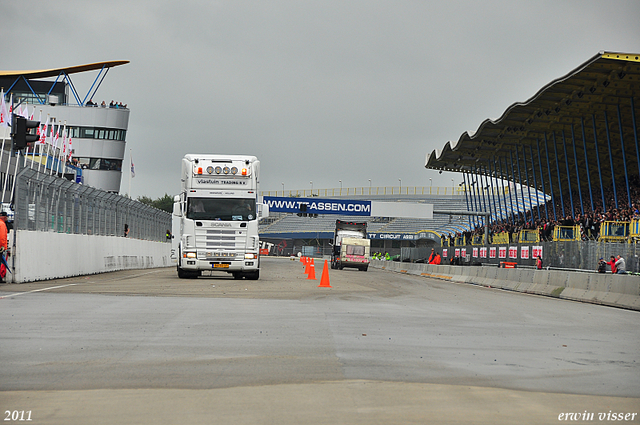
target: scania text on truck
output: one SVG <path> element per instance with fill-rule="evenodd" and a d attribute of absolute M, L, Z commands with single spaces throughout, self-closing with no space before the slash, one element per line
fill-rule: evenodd
<path fill-rule="evenodd" d="M 260 266 L 258 226 L 258 218 L 268 216 L 268 207 L 258 203 L 258 194 L 260 163 L 255 156 L 198 154 L 187 154 L 182 160 L 181 183 L 181 192 L 174 199 L 172 231 L 173 231 L 172 257 L 177 260 L 177 270 L 179 278 L 195 278 L 201 275 L 202 271 L 220 271 L 232 274 L 235 279 L 246 278 L 252 280 L 259 279 Z"/>
<path fill-rule="evenodd" d="M 358 222 L 344 221 L 337 219 L 334 234 L 331 261 L 331 265 L 332 269 L 343 269 L 344 267 L 357 268 L 362 271 L 367 271 L 370 260 L 370 240 L 367 239 L 366 222 Z"/>

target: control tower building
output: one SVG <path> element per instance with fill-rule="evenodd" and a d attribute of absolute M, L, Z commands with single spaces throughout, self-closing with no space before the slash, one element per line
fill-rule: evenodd
<path fill-rule="evenodd" d="M 48 118 L 57 124 L 65 124 L 72 141 L 73 164 L 81 170 L 81 183 L 89 186 L 116 193 L 120 190 L 130 109 L 120 104 L 111 104 L 112 98 L 98 98 L 96 94 L 108 71 L 112 68 L 129 63 L 129 61 L 109 61 L 62 68 L 27 71 L 0 71 L 0 85 L 4 90 L 6 102 L 12 99 L 14 110 L 27 104 L 29 113 L 35 119 L 44 121 Z M 87 93 L 81 96 L 72 80 L 72 75 L 97 70 L 97 75 Z M 0 168 L 3 177 L 9 166 L 7 162 L 11 145 L 8 129 L 1 129 L 0 136 L 10 141 L 4 144 L 5 151 Z M 45 159 L 35 157 L 36 161 Z M 13 165 L 9 172 L 13 173 Z"/>

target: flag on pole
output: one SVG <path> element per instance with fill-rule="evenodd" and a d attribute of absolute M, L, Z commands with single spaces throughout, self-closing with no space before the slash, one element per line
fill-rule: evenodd
<path fill-rule="evenodd" d="M 42 144 L 46 144 L 46 140 L 48 125 L 48 121 L 49 120 L 45 121 L 40 132 L 40 138 L 39 143 Z"/>
<path fill-rule="evenodd" d="M 131 154 L 130 155 L 131 171 L 131 176 L 132 178 L 135 177 L 135 170 L 134 165 Z"/>
<path fill-rule="evenodd" d="M 70 136 L 68 139 L 68 161 L 71 162 L 72 160 L 73 151 L 72 148 L 72 140 Z"/>
<path fill-rule="evenodd" d="M 68 133 L 68 129 L 66 129 L 63 131 L 62 140 L 62 156 L 65 160 L 67 157 L 67 145 Z"/>
<path fill-rule="evenodd" d="M 0 126 L 8 127 L 10 124 L 11 118 L 7 109 L 7 106 L 5 102 L 4 91 L 2 90 L 4 89 L 0 90 Z"/>

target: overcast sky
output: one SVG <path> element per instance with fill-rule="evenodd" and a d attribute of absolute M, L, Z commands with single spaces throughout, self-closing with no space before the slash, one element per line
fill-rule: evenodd
<path fill-rule="evenodd" d="M 132 182 L 132 196 L 158 197 L 179 192 L 180 160 L 185 153 L 251 154 L 261 159 L 261 190 L 306 189 L 341 187 L 368 187 L 370 178 L 373 186 L 411 186 L 447 185 L 461 181 L 460 176 L 424 169 L 426 154 L 450 141 L 457 141 L 464 131 L 474 132 L 484 119 L 500 117 L 509 105 L 531 98 L 542 86 L 568 73 L 602 50 L 640 54 L 640 0 L 519 1 L 515 0 L 453 1 L 333 1 L 218 1 L 114 0 L 104 1 L 3 1 L 0 7 L 2 42 L 0 68 L 4 70 L 46 69 L 113 60 L 128 60 L 132 63 L 111 69 L 94 100 L 121 101 L 131 109 L 125 162 L 131 148 L 137 173 Z M 97 73 L 71 76 L 84 96 Z M 128 192 L 128 172 L 124 172 L 121 193 Z"/>

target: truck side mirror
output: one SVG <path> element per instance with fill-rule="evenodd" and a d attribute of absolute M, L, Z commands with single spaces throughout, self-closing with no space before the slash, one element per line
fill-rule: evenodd
<path fill-rule="evenodd" d="M 175 195 L 173 199 L 174 202 L 173 207 L 173 215 L 178 217 L 182 216 L 182 214 L 180 202 L 180 195 Z"/>
<path fill-rule="evenodd" d="M 259 219 L 269 217 L 269 205 L 267 204 L 257 204 L 258 214 Z"/>

